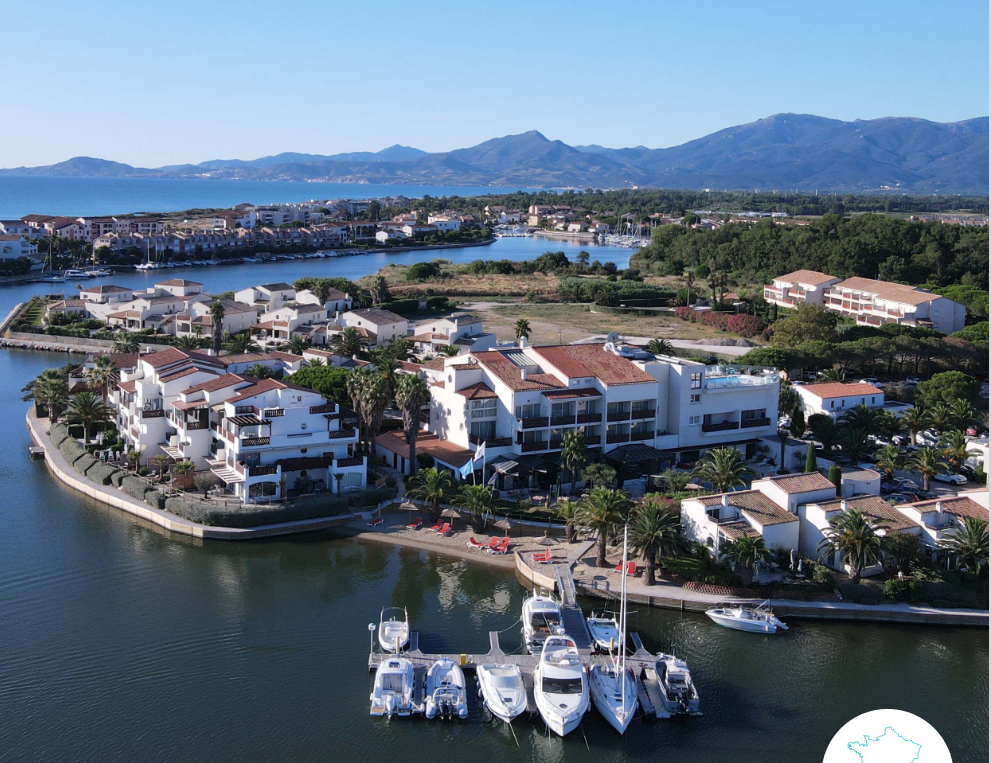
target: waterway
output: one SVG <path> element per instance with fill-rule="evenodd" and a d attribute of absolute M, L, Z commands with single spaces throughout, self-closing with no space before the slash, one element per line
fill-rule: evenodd
<path fill-rule="evenodd" d="M 384 605 L 406 605 L 426 651 L 485 651 L 488 631 L 505 629 L 506 649 L 518 642 L 516 621 L 525 592 L 512 574 L 459 560 L 324 534 L 239 544 L 176 538 L 57 485 L 42 463 L 29 460 L 19 389 L 44 368 L 65 359 L 46 352 L 0 351 L 0 438 L 7 454 L 0 464 L 0 761 L 213 761 L 336 760 L 366 763 L 516 756 L 532 761 L 727 761 L 819 761 L 832 735 L 851 717 L 875 708 L 896 708 L 922 715 L 940 731 L 957 763 L 988 761 L 988 635 L 986 630 L 793 621 L 791 631 L 770 637 L 726 631 L 698 615 L 644 609 L 632 617 L 648 648 L 673 652 L 688 660 L 701 693 L 704 717 L 635 723 L 622 739 L 594 713 L 567 739 L 548 737 L 540 720 L 516 724 L 519 748 L 507 728 L 483 721 L 473 697 L 469 720 L 455 724 L 368 716 L 367 627 Z M 358 278 L 386 262 L 434 258 L 436 253 L 401 254 L 198 269 L 190 276 L 217 290 L 320 273 Z M 444 252 L 447 259 L 530 258 L 550 247 L 532 239 L 506 239 L 488 248 Z M 0 289 L 0 313 L 43 286 L 37 284 Z M 113 281 L 135 285 L 163 276 L 121 275 Z M 594 258 L 629 257 L 625 250 L 590 249 Z"/>

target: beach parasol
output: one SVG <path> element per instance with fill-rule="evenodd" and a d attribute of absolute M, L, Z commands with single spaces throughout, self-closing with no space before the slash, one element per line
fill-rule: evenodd
<path fill-rule="evenodd" d="M 559 540 L 553 537 L 548 535 L 544 535 L 541 539 L 537 541 L 538 545 L 545 546 L 549 547 L 558 545 L 560 542 Z"/>
<path fill-rule="evenodd" d="M 413 512 L 421 510 L 413 503 L 409 501 L 405 501 L 399 506 L 399 510 L 404 511 L 411 511 Z"/>
<path fill-rule="evenodd" d="M 458 519 L 462 518 L 458 511 L 453 508 L 448 508 L 441 511 L 441 516 L 445 518 Z"/>
<path fill-rule="evenodd" d="M 503 518 L 498 520 L 494 523 L 494 527 L 505 530 L 507 535 L 512 526 L 511 522 L 507 518 Z"/>

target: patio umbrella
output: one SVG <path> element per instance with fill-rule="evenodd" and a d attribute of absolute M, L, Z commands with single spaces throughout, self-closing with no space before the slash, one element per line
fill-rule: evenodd
<path fill-rule="evenodd" d="M 445 518 L 458 519 L 462 518 L 458 511 L 452 508 L 447 508 L 442 511 L 441 516 Z"/>
<path fill-rule="evenodd" d="M 511 522 L 507 518 L 502 518 L 494 523 L 494 527 L 505 530 L 507 535 L 512 526 Z"/>
<path fill-rule="evenodd" d="M 798 573 L 800 574 L 802 573 L 803 565 L 803 560 L 799 558 L 798 567 Z"/>
<path fill-rule="evenodd" d="M 547 546 L 547 547 L 559 545 L 560 541 L 553 537 L 548 535 L 544 535 L 537 543 L 542 546 Z"/>
<path fill-rule="evenodd" d="M 415 512 L 420 510 L 418 506 L 413 503 L 409 501 L 405 501 L 399 506 L 399 510 L 404 511 L 408 511 Z"/>

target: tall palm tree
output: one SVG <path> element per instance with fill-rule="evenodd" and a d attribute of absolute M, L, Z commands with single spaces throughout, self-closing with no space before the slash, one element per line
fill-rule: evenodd
<path fill-rule="evenodd" d="M 821 372 L 818 377 L 817 381 L 825 383 L 828 382 L 843 382 L 846 378 L 846 373 L 843 369 L 835 368 L 828 368 Z"/>
<path fill-rule="evenodd" d="M 440 354 L 446 357 L 455 357 L 460 354 L 460 349 L 457 345 L 449 344 L 440 348 L 439 353 Z"/>
<path fill-rule="evenodd" d="M 814 414 L 808 418 L 807 424 L 816 440 L 820 442 L 822 446 L 827 458 L 834 448 L 841 443 L 841 428 L 830 416 L 822 414 Z"/>
<path fill-rule="evenodd" d="M 261 363 L 257 363 L 245 370 L 244 374 L 259 380 L 271 378 L 273 376 L 273 372 L 271 368 Z"/>
<path fill-rule="evenodd" d="M 89 440 L 89 433 L 92 427 L 109 421 L 111 417 L 110 411 L 99 397 L 90 391 L 84 391 L 76 394 L 69 404 L 67 419 L 72 423 L 81 425 L 83 429 L 83 445 L 87 444 Z"/>
<path fill-rule="evenodd" d="M 422 408 L 429 403 L 431 398 L 428 386 L 422 378 L 411 374 L 403 374 L 397 378 L 395 394 L 395 403 L 402 413 L 406 439 L 409 446 L 409 466 L 411 475 L 416 473 L 416 440 L 420 429 Z"/>
<path fill-rule="evenodd" d="M 66 378 L 59 376 L 39 378 L 32 386 L 30 395 L 38 406 L 47 410 L 50 423 L 55 425 L 60 414 L 65 408 L 68 402 L 68 384 Z"/>
<path fill-rule="evenodd" d="M 193 351 L 201 349 L 202 345 L 202 340 L 197 336 L 186 334 L 185 335 L 176 337 L 173 341 L 173 346 L 179 349 L 187 351 Z"/>
<path fill-rule="evenodd" d="M 851 582 L 860 582 L 862 570 L 881 561 L 881 537 L 877 534 L 878 526 L 871 518 L 857 510 L 850 509 L 829 520 L 829 525 L 823 532 L 823 538 L 818 545 L 818 551 L 839 554 L 842 562 L 851 569 Z"/>
<path fill-rule="evenodd" d="M 841 425 L 853 428 L 859 428 L 870 432 L 874 425 L 878 415 L 877 411 L 864 404 L 860 404 L 846 411 L 843 415 L 840 420 Z"/>
<path fill-rule="evenodd" d="M 869 444 L 867 438 L 871 432 L 870 428 L 859 426 L 845 426 L 841 428 L 840 439 L 840 444 L 844 453 L 854 463 L 860 460 L 864 454 L 869 448 Z"/>
<path fill-rule="evenodd" d="M 458 488 L 450 472 L 446 469 L 439 469 L 434 466 L 420 471 L 411 477 L 408 483 L 407 496 L 424 501 L 429 505 L 432 520 L 437 521 L 440 517 L 440 504 L 449 501 L 458 493 Z"/>
<path fill-rule="evenodd" d="M 211 318 L 212 326 L 212 347 L 215 354 L 219 354 L 222 348 L 223 330 L 223 320 L 226 313 L 224 305 L 220 300 L 215 300 L 209 307 L 208 312 Z"/>
<path fill-rule="evenodd" d="M 235 355 L 259 352 L 260 347 L 247 330 L 232 334 L 227 334 L 223 345 L 224 349 L 228 354 Z"/>
<path fill-rule="evenodd" d="M 294 335 L 289 338 L 289 340 L 280 346 L 279 350 L 295 355 L 302 355 L 304 351 L 310 347 L 310 342 L 302 336 Z"/>
<path fill-rule="evenodd" d="M 587 446 L 583 429 L 572 429 L 566 431 L 562 439 L 562 447 L 560 463 L 562 467 L 570 473 L 571 492 L 574 492 L 581 471 L 587 462 Z"/>
<path fill-rule="evenodd" d="M 409 361 L 415 357 L 413 342 L 407 337 L 398 337 L 385 347 L 386 354 L 395 361 Z"/>
<path fill-rule="evenodd" d="M 585 529 L 598 534 L 597 564 L 601 567 L 606 567 L 606 550 L 609 534 L 618 526 L 626 521 L 633 503 L 622 490 L 599 487 L 592 490 L 590 494 L 579 502 L 579 523 Z"/>
<path fill-rule="evenodd" d="M 692 306 L 693 303 L 691 297 L 692 289 L 695 283 L 695 277 L 694 272 L 690 270 L 686 272 L 684 277 L 687 291 L 686 300 L 686 306 Z"/>
<path fill-rule="evenodd" d="M 94 359 L 93 367 L 86 370 L 86 376 L 87 384 L 91 387 L 98 387 L 101 392 L 101 399 L 106 401 L 109 387 L 118 376 L 118 369 L 109 355 L 100 355 Z"/>
<path fill-rule="evenodd" d="M 908 430 L 911 444 L 915 445 L 917 433 L 927 428 L 931 422 L 928 413 L 917 406 L 913 406 L 904 412 L 901 416 L 901 421 L 904 426 Z"/>
<path fill-rule="evenodd" d="M 574 542 L 580 519 L 578 503 L 563 497 L 552 506 L 552 510 L 556 518 L 564 522 L 565 526 L 566 542 L 570 544 Z"/>
<path fill-rule="evenodd" d="M 521 318 L 516 321 L 514 329 L 515 329 L 515 337 L 517 341 L 524 338 L 529 339 L 531 332 L 531 328 L 528 320 L 524 318 Z"/>
<path fill-rule="evenodd" d="M 724 553 L 731 561 L 748 571 L 752 571 L 753 575 L 757 575 L 759 563 L 770 559 L 771 555 L 762 536 L 758 535 L 754 536 L 747 535 L 739 538 L 725 548 Z"/>
<path fill-rule="evenodd" d="M 942 435 L 944 433 L 954 428 L 955 417 L 950 407 L 944 403 L 940 402 L 928 409 L 929 423 L 932 428 Z"/>
<path fill-rule="evenodd" d="M 928 492 L 930 488 L 931 479 L 935 474 L 939 474 L 947 471 L 947 464 L 941 460 L 939 452 L 933 448 L 926 447 L 918 450 L 908 463 L 910 468 L 920 473 L 923 482 L 922 486 L 923 490 Z"/>
<path fill-rule="evenodd" d="M 874 453 L 875 459 L 875 466 L 883 472 L 886 478 L 890 479 L 893 475 L 895 471 L 904 467 L 906 463 L 906 459 L 904 451 L 898 446 L 894 445 L 887 445 L 880 448 Z"/>
<path fill-rule="evenodd" d="M 472 527 L 477 532 L 483 532 L 485 528 L 485 516 L 491 514 L 496 505 L 492 491 L 489 487 L 481 485 L 464 485 L 456 496 L 452 499 L 452 503 L 470 514 Z"/>
<path fill-rule="evenodd" d="M 365 443 L 372 453 L 376 453 L 375 438 L 381 426 L 385 411 L 390 401 L 386 379 L 367 366 L 349 374 L 346 384 L 347 391 L 353 407 L 358 416 L 365 434 Z M 416 468 L 411 464 L 411 470 Z"/>
<path fill-rule="evenodd" d="M 979 451 L 968 448 L 968 441 L 962 431 L 953 431 L 944 435 L 940 442 L 940 455 L 946 460 L 951 471 L 957 473 L 969 457 L 979 455 Z"/>
<path fill-rule="evenodd" d="M 891 411 L 882 411 L 877 417 L 874 423 L 874 428 L 888 440 L 898 435 L 903 434 L 906 430 L 904 422 Z"/>
<path fill-rule="evenodd" d="M 679 552 L 683 546 L 680 515 L 656 502 L 646 502 L 638 505 L 629 526 L 629 540 L 635 553 L 643 557 L 645 561 L 646 585 L 656 585 L 655 572 L 659 559 L 666 556 L 672 556 Z"/>
<path fill-rule="evenodd" d="M 953 401 L 949 407 L 950 420 L 954 428 L 963 431 L 973 424 L 978 423 L 978 419 L 972 406 L 966 399 L 958 398 Z"/>
<path fill-rule="evenodd" d="M 958 527 L 948 534 L 947 538 L 943 541 L 942 546 L 956 557 L 957 563 L 972 574 L 979 575 L 987 567 L 989 556 L 989 535 L 988 522 L 978 517 L 966 517 L 962 527 Z"/>
<path fill-rule="evenodd" d="M 128 354 L 139 352 L 139 343 L 136 337 L 130 332 L 125 331 L 117 334 L 112 346 L 112 351 L 115 353 Z"/>
<path fill-rule="evenodd" d="M 366 339 L 356 327 L 349 326 L 344 328 L 333 336 L 330 343 L 333 350 L 336 354 L 346 358 L 352 358 L 363 354 L 368 345 Z"/>
<path fill-rule="evenodd" d="M 733 488 L 747 485 L 747 479 L 751 479 L 756 476 L 755 472 L 746 465 L 743 453 L 734 447 L 723 447 L 708 450 L 700 460 L 693 471 L 692 476 L 709 483 L 714 491 L 718 493 L 727 492 Z"/>
<path fill-rule="evenodd" d="M 674 349 L 672 345 L 668 340 L 655 338 L 650 340 L 645 348 L 647 352 L 656 355 L 663 355 L 670 356 L 674 354 Z"/>

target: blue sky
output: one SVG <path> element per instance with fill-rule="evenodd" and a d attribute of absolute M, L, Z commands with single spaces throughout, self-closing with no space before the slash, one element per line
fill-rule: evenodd
<path fill-rule="evenodd" d="M 433 151 L 469 146 L 492 137 L 535 129 L 571 144 L 665 147 L 779 112 L 811 113 L 840 119 L 915 116 L 944 122 L 988 115 L 988 3 L 984 1 L 930 3 L 880 0 L 824 3 L 715 2 L 699 5 L 664 2 L 391 2 L 237 2 L 215 1 L 152 3 L 91 0 L 87 3 L 39 1 L 4 5 L 0 66 L 5 83 L 0 134 L 0 167 L 45 164 L 84 154 L 146 166 L 221 158 L 250 158 L 282 151 L 322 153 L 378 149 L 397 142 Z"/>

